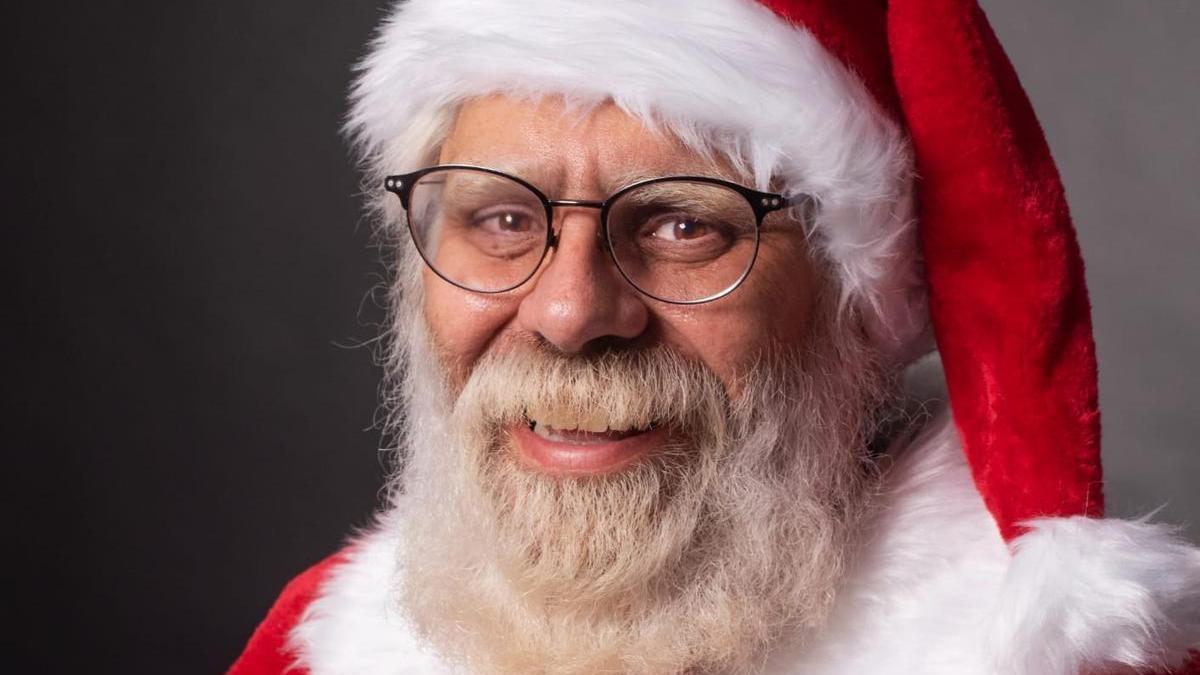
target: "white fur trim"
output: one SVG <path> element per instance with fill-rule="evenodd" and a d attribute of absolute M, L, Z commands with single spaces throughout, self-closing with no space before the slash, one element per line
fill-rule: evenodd
<path fill-rule="evenodd" d="M 844 673 L 877 674 L 921 673 L 926 675 L 987 673 L 982 647 L 994 598 L 998 595 L 1010 556 L 970 476 L 948 415 L 942 414 L 900 455 L 888 473 L 879 509 L 867 527 L 872 534 L 843 586 L 826 630 L 812 645 L 783 650 L 772 658 L 770 672 L 826 674 Z"/>
<path fill-rule="evenodd" d="M 446 131 L 451 112 L 465 99 L 494 92 L 534 96 L 555 92 L 585 105 L 609 98 L 644 122 L 665 125 L 691 145 L 718 148 L 741 160 L 761 187 L 778 175 L 789 194 L 805 193 L 817 197 L 821 207 L 814 229 L 816 248 L 833 262 L 841 277 L 846 301 L 860 308 L 884 352 L 901 362 L 928 348 L 923 288 L 919 275 L 912 192 L 912 161 L 906 134 L 882 109 L 858 77 L 824 49 L 805 28 L 790 25 L 753 0 L 411 0 L 397 3 L 374 41 L 353 88 L 347 127 L 368 170 L 376 175 L 410 169 L 429 160 L 430 150 Z"/>
<path fill-rule="evenodd" d="M 1200 550 L 1182 541 L 1172 527 L 1147 522 L 1075 517 L 1033 521 L 1033 530 L 1014 541 L 1015 552 L 1004 582 L 988 636 L 998 673 L 1075 673 L 1098 664 L 1120 664 L 1142 670 L 1149 668 L 1163 670 L 1183 661 L 1189 648 L 1200 648 Z"/>
<path fill-rule="evenodd" d="M 435 675 L 454 672 L 430 649 L 417 638 L 409 620 L 393 600 L 398 550 L 398 527 L 390 526 L 385 516 L 376 529 L 350 548 L 346 562 L 333 568 L 319 595 L 306 609 L 300 621 L 289 635 L 289 647 L 297 656 L 297 664 L 308 668 L 312 674 L 399 675 Z"/>
<path fill-rule="evenodd" d="M 942 414 L 899 456 L 888 473 L 879 510 L 868 526 L 867 543 L 843 586 L 827 628 L 812 644 L 783 647 L 770 656 L 765 672 L 813 675 L 921 673 L 927 675 L 1074 675 L 1088 669 L 1164 667 L 1181 663 L 1188 648 L 1200 648 L 1200 551 L 1179 540 L 1171 529 L 1142 521 L 1051 519 L 1034 522 L 1032 531 L 1017 539 L 1010 555 L 973 484 L 948 415 Z M 313 673 L 452 673 L 457 671 L 416 637 L 402 610 L 391 603 L 397 576 L 398 524 L 385 517 L 376 531 L 360 539 L 346 563 L 335 569 L 291 636 L 301 661 Z"/>

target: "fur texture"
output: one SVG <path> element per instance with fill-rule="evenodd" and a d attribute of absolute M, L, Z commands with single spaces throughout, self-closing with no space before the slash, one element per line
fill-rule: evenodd
<path fill-rule="evenodd" d="M 1076 675 L 1081 672 L 1135 672 L 1180 665 L 1188 648 L 1200 648 L 1200 552 L 1181 543 L 1169 529 L 1140 521 L 1054 519 L 1038 522 L 1008 550 L 974 487 L 948 414 L 942 413 L 899 456 L 887 474 L 878 515 L 868 524 L 871 534 L 843 586 L 825 631 L 810 645 L 779 649 L 766 663 L 763 672 L 813 675 L 859 673 Z M 376 530 L 359 539 L 327 575 L 318 593 L 316 580 L 292 591 L 317 594 L 290 634 L 294 651 L 258 666 L 238 664 L 234 674 L 278 673 L 296 657 L 303 673 L 449 673 L 455 671 L 416 639 L 407 620 L 389 592 L 397 575 L 397 525 L 385 517 Z M 300 619 L 300 613 L 267 619 L 276 628 Z"/>
<path fill-rule="evenodd" d="M 915 148 L 920 172 L 921 227 L 931 301 L 930 309 L 955 416 L 976 483 L 1007 540 L 1020 535 L 1023 522 L 1044 516 L 1103 515 L 1097 375 L 1089 305 L 1082 260 L 1059 177 L 1037 119 L 1013 69 L 975 0 L 893 0 L 888 7 L 894 75 Z"/>

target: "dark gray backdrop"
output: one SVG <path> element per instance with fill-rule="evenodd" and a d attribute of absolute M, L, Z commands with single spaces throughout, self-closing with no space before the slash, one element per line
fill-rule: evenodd
<path fill-rule="evenodd" d="M 6 10 L 6 105 L 16 118 L 5 127 L 4 188 L 9 286 L 8 359 L 9 553 L 19 570 L 9 576 L 16 602 L 4 603 L 22 629 L 5 633 L 7 651 L 37 671 L 212 673 L 229 664 L 286 579 L 339 546 L 344 536 L 370 518 L 381 476 L 373 419 L 377 373 L 368 350 L 345 347 L 372 338 L 380 314 L 368 296 L 381 270 L 358 215 L 357 180 L 337 131 L 350 70 L 383 4 L 262 1 L 251 3 L 65 3 Z M 1198 276 L 1198 89 L 1200 6 L 1191 0 L 1131 2 L 1120 0 L 984 0 L 1035 102 L 1063 171 L 1089 267 L 1100 353 L 1110 500 L 1113 513 L 1133 516 L 1166 503 L 1162 518 L 1193 524 L 1199 516 L 1196 402 L 1200 395 Z"/>

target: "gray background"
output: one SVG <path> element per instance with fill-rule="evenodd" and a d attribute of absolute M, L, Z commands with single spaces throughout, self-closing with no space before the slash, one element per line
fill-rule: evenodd
<path fill-rule="evenodd" d="M 385 3 L 305 0 L 88 3 L 9 3 L 5 8 L 5 104 L 14 119 L 1 126 L 5 255 L 5 431 L 6 561 L 15 565 L 7 608 L 19 618 L 2 643 L 13 672 L 214 673 L 229 665 L 288 578 L 340 547 L 355 527 L 368 524 L 383 477 L 373 423 L 379 374 L 368 349 L 345 348 L 373 338 L 381 313 L 368 295 L 382 270 L 360 218 L 358 179 L 338 133 L 351 71 Z M 1139 515 L 1166 503 L 1161 519 L 1187 523 L 1200 539 L 1196 404 L 1200 396 L 1200 300 L 1196 296 L 1200 214 L 1197 69 L 1200 0 L 985 0 L 985 6 L 1033 98 L 1065 177 L 1088 265 L 1099 345 L 1110 505 L 1116 515 Z"/>
<path fill-rule="evenodd" d="M 1193 540 L 1200 539 L 1200 304 L 1200 70 L 1200 3 L 1195 0 L 984 0 L 983 5 L 1033 101 L 1062 174 L 1086 261 L 1100 365 L 1104 460 L 1110 515 L 1140 516 L 1165 504 L 1157 519 L 1186 525 Z"/>

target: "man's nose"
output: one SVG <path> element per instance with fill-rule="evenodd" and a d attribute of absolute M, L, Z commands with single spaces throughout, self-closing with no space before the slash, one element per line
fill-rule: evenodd
<path fill-rule="evenodd" d="M 572 207 L 558 208 L 561 218 L 557 244 L 540 274 L 533 281 L 535 286 L 521 302 L 517 318 L 521 328 L 537 334 L 565 353 L 579 353 L 595 340 L 612 337 L 630 339 L 637 337 L 645 330 L 649 319 L 647 307 L 642 296 L 619 274 L 599 235 L 599 214 L 595 210 Z"/>

